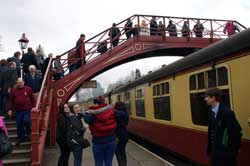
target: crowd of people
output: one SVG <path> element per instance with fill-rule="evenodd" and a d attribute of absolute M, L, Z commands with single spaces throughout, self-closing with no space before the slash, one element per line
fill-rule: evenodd
<path fill-rule="evenodd" d="M 145 19 L 141 21 L 140 25 L 136 24 L 134 26 L 132 21 L 129 17 L 121 31 L 121 27 L 117 27 L 117 23 L 113 23 L 108 33 L 109 38 L 105 40 L 98 42 L 96 51 L 101 54 L 102 54 L 108 51 L 108 44 L 110 41 L 110 48 L 115 47 L 119 44 L 121 35 L 123 31 L 127 39 L 138 36 L 138 35 L 143 36 L 166 36 L 166 31 L 170 37 L 178 37 L 179 33 L 181 34 L 181 37 L 191 37 L 193 32 L 197 38 L 203 38 L 204 34 L 209 33 L 204 32 L 205 28 L 201 22 L 197 20 L 191 31 L 188 21 L 184 21 L 181 29 L 179 31 L 177 28 L 177 24 L 172 21 L 174 20 L 169 20 L 167 27 L 161 20 L 158 24 L 156 17 L 153 16 L 151 20 L 147 23 Z M 68 63 L 69 73 L 70 73 L 79 68 L 84 64 L 86 64 L 86 56 L 87 56 L 85 48 L 85 35 L 81 34 L 77 42 L 75 49 L 74 49 L 68 53 Z M 240 31 L 238 27 L 232 21 L 228 21 L 225 25 L 223 32 L 229 36 L 233 35 L 236 31 Z M 60 79 L 63 75 L 64 71 L 61 69 L 57 69 L 58 73 L 56 79 Z"/>
<path fill-rule="evenodd" d="M 5 116 L 6 116 L 8 110 L 7 109 L 8 101 L 12 91 L 15 87 L 18 78 L 22 78 L 24 80 L 25 86 L 29 86 L 36 97 L 38 93 L 39 93 L 44 75 L 48 65 L 49 59 L 53 57 L 50 53 L 46 59 L 41 50 L 37 49 L 35 53 L 31 47 L 29 47 L 27 53 L 25 53 L 21 58 L 21 54 L 19 51 L 15 52 L 13 56 L 6 59 L 1 59 L 0 64 L 0 115 Z"/>
<path fill-rule="evenodd" d="M 114 106 L 108 105 L 104 102 L 104 98 L 100 96 L 98 98 L 94 99 L 93 104 L 86 112 L 82 112 L 78 104 L 74 104 L 72 107 L 73 111 L 70 110 L 70 106 L 66 104 L 61 105 L 57 123 L 57 130 L 56 139 L 59 146 L 61 155 L 58 161 L 58 166 L 68 166 L 70 153 L 73 152 L 74 160 L 74 166 L 81 166 L 83 162 L 82 160 L 83 152 L 86 142 L 84 135 L 86 128 L 81 119 L 83 119 L 88 126 L 91 132 L 92 138 L 92 147 L 95 164 L 97 166 L 112 166 L 112 161 L 115 153 L 119 166 L 126 166 L 127 162 L 126 151 L 125 151 L 128 140 L 128 133 L 126 127 L 128 123 L 128 118 L 129 116 L 124 103 L 122 102 L 117 102 Z"/>

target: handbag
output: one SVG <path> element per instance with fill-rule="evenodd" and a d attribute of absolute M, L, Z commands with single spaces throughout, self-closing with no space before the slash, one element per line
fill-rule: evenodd
<path fill-rule="evenodd" d="M 4 157 L 6 155 L 11 153 L 12 151 L 12 146 L 7 135 L 6 134 L 1 128 L 0 130 L 0 158 Z"/>
<path fill-rule="evenodd" d="M 85 139 L 83 136 L 80 142 L 80 143 L 83 147 L 84 149 L 89 147 L 90 146 L 90 142 L 86 139 Z"/>

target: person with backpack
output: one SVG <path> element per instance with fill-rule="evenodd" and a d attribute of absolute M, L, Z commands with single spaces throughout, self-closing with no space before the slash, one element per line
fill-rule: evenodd
<path fill-rule="evenodd" d="M 56 141 L 60 149 L 60 156 L 58 162 L 58 166 L 68 166 L 70 153 L 70 148 L 67 143 L 67 135 L 66 135 L 69 124 L 70 109 L 68 104 L 66 102 L 65 104 L 61 104 L 59 107 L 59 113 L 57 122 L 56 137 Z"/>
<path fill-rule="evenodd" d="M 210 155 L 211 161 L 211 166 L 236 166 L 237 162 L 236 160 L 240 146 L 241 138 L 242 136 L 241 132 L 242 128 L 237 120 L 233 111 L 228 107 L 222 103 L 222 92 L 217 88 L 207 89 L 205 100 L 210 107 L 209 115 L 208 134 L 208 138 L 207 153 L 209 157 Z"/>

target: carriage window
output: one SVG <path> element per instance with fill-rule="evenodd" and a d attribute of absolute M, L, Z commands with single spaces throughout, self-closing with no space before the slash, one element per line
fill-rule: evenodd
<path fill-rule="evenodd" d="M 125 103 L 127 111 L 129 114 L 129 115 L 133 114 L 131 112 L 131 102 L 130 101 L 126 101 Z"/>
<path fill-rule="evenodd" d="M 139 99 L 135 101 L 136 109 L 136 116 L 145 117 L 145 112 L 144 99 Z"/>
<path fill-rule="evenodd" d="M 130 100 L 130 92 L 125 92 L 125 101 Z"/>
<path fill-rule="evenodd" d="M 169 85 L 169 82 L 165 82 L 153 86 L 153 88 L 155 87 L 159 87 L 159 91 L 161 92 L 156 95 L 155 94 L 153 100 L 154 108 L 154 116 L 156 119 L 167 120 L 171 120 L 170 103 Z"/>
<path fill-rule="evenodd" d="M 222 90 L 222 102 L 229 106 L 231 106 L 230 99 L 229 87 L 224 86 L 228 84 L 229 80 L 228 79 L 228 72 L 226 67 L 221 67 L 216 69 L 215 69 L 196 74 L 190 76 L 189 82 L 190 84 L 189 86 L 191 91 L 190 94 L 190 104 L 191 108 L 192 122 L 197 125 L 199 125 L 206 126 L 208 122 L 208 114 L 209 112 L 207 104 L 205 100 L 204 99 L 205 92 L 207 88 L 217 87 L 218 88 Z M 196 79 L 197 77 L 198 89 L 200 91 L 194 91 L 196 86 Z"/>
<path fill-rule="evenodd" d="M 228 85 L 228 75 L 226 67 L 222 67 L 217 69 L 218 73 L 218 86 Z"/>
<path fill-rule="evenodd" d="M 207 74 L 208 84 L 208 88 L 215 87 L 216 87 L 216 70 L 211 70 L 206 72 Z"/>
<path fill-rule="evenodd" d="M 198 89 L 204 89 L 205 87 L 205 82 L 204 73 L 199 73 L 198 76 Z"/>
<path fill-rule="evenodd" d="M 205 93 L 206 92 L 201 92 L 203 93 L 191 93 L 190 96 L 191 113 L 192 117 L 192 122 L 197 125 L 207 126 L 208 124 L 208 120 L 209 108 L 205 100 L 204 101 Z M 222 102 L 229 106 L 230 106 L 230 101 L 229 90 L 227 89 L 223 90 L 222 91 Z"/>
<path fill-rule="evenodd" d="M 158 97 L 153 99 L 154 105 L 154 115 L 156 119 L 169 120 L 171 120 L 170 103 L 170 96 L 166 96 L 162 97 Z"/>
<path fill-rule="evenodd" d="M 121 95 L 118 95 L 117 97 L 117 101 L 121 101 Z"/>
<path fill-rule="evenodd" d="M 190 75 L 189 84 L 189 89 L 191 90 L 195 90 L 196 88 L 196 75 L 192 75 L 191 77 Z"/>
<path fill-rule="evenodd" d="M 161 85 L 161 91 L 162 93 L 160 94 L 164 95 L 169 93 L 169 83 L 167 82 L 163 83 Z"/>
<path fill-rule="evenodd" d="M 144 97 L 144 93 L 143 89 L 139 89 L 137 90 L 136 91 L 136 98 L 140 98 Z"/>
<path fill-rule="evenodd" d="M 145 117 L 145 111 L 144 100 L 143 96 L 144 98 L 144 90 L 142 89 L 137 89 L 136 92 L 136 98 L 135 102 L 136 110 L 136 116 Z"/>
<path fill-rule="evenodd" d="M 125 102 L 126 108 L 130 115 L 131 115 L 131 107 L 130 96 L 130 92 L 125 92 Z"/>

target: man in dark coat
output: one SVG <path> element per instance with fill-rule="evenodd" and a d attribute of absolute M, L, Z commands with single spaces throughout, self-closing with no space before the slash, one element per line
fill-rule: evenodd
<path fill-rule="evenodd" d="M 29 73 L 24 76 L 25 85 L 30 87 L 32 89 L 33 93 L 38 93 L 40 90 L 42 82 L 42 80 L 41 76 L 36 73 L 36 69 L 34 65 L 30 65 L 29 68 Z"/>
<path fill-rule="evenodd" d="M 133 23 L 129 17 L 126 23 L 124 28 L 127 39 L 129 39 L 131 36 L 132 35 Z"/>
<path fill-rule="evenodd" d="M 120 30 L 118 29 L 120 28 L 117 28 L 115 23 L 114 22 L 110 30 L 109 35 L 112 42 L 113 47 L 116 47 L 117 46 L 119 42 L 119 38 L 121 34 Z"/>
<path fill-rule="evenodd" d="M 29 72 L 28 69 L 30 65 L 34 65 L 38 70 L 39 68 L 38 62 L 36 56 L 36 55 L 31 47 L 29 47 L 28 50 L 29 51 L 25 54 L 24 54 L 21 60 L 21 63 L 23 63 L 23 69 L 24 73 L 28 73 Z"/>
<path fill-rule="evenodd" d="M 205 99 L 208 105 L 211 107 L 209 113 L 208 137 L 207 153 L 211 158 L 211 166 L 236 166 L 237 164 L 236 160 L 240 144 L 242 134 L 241 133 L 241 127 L 237 120 L 233 111 L 221 102 L 222 96 L 221 92 L 218 88 L 215 88 L 207 90 Z"/>
<path fill-rule="evenodd" d="M 2 97 L 1 114 L 4 115 L 7 113 L 7 104 L 9 96 L 11 90 L 15 85 L 18 78 L 16 67 L 16 63 L 11 61 L 12 62 L 9 62 L 7 67 L 5 71 L 1 73 L 0 83 L 0 87 L 2 95 Z"/>
<path fill-rule="evenodd" d="M 12 62 L 11 61 L 16 63 L 16 67 L 18 75 L 19 78 L 21 76 L 20 63 L 20 59 L 21 53 L 18 51 L 14 53 L 14 56 L 7 59 L 8 62 Z"/>
<path fill-rule="evenodd" d="M 150 34 L 151 36 L 155 36 L 158 35 L 158 29 L 159 29 L 158 25 L 156 21 L 156 19 L 157 18 L 153 17 L 152 18 L 150 21 Z"/>

